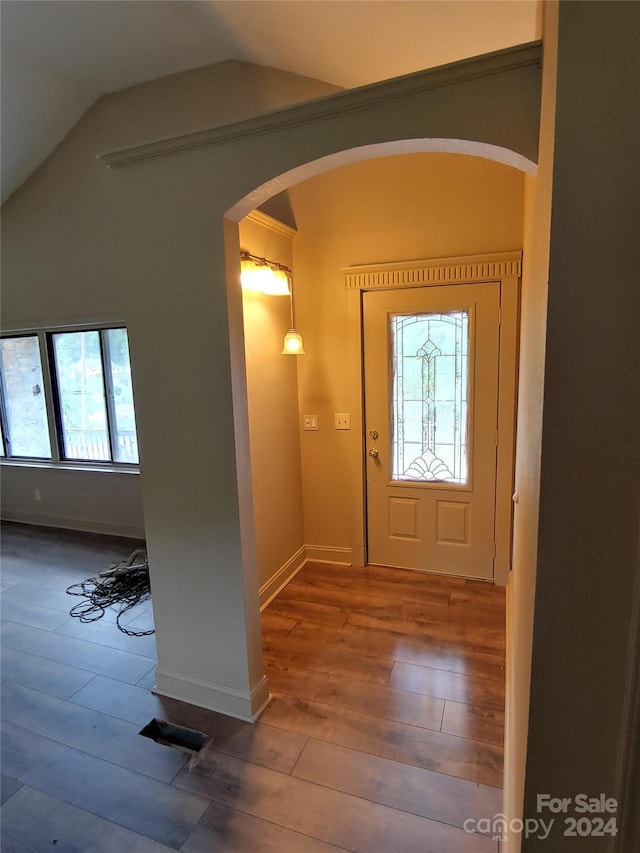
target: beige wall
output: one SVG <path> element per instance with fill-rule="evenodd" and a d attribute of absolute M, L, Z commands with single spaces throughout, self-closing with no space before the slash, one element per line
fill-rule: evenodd
<path fill-rule="evenodd" d="M 514 507 L 514 530 L 512 568 L 507 589 L 507 635 L 505 763 L 504 811 L 510 820 L 522 817 L 529 710 L 529 695 L 536 573 L 545 344 L 551 205 L 557 38 L 557 3 L 550 3 L 545 6 L 543 85 L 538 173 L 535 177 L 526 175 L 524 179 L 524 230 L 519 383 L 515 483 L 518 500 Z M 518 833 L 509 833 L 504 847 L 508 853 L 521 849 Z"/>
<path fill-rule="evenodd" d="M 358 463 L 361 453 L 361 378 L 358 364 L 352 357 L 354 328 L 357 332 L 357 294 L 345 291 L 343 268 L 356 264 L 435 258 L 515 250 L 522 247 L 523 197 L 523 174 L 512 168 L 470 156 L 426 153 L 377 159 L 347 166 L 296 185 L 289 191 L 299 231 L 294 243 L 298 327 L 304 333 L 306 355 L 299 360 L 299 396 L 302 413 L 319 415 L 319 432 L 302 432 L 302 462 L 306 537 L 307 545 L 344 548 L 335 558 L 349 561 L 350 552 L 357 563 L 362 556 L 362 482 Z M 334 430 L 335 412 L 349 412 L 353 418 L 350 432 Z"/>
<path fill-rule="evenodd" d="M 281 355 L 283 338 L 290 325 L 290 300 L 285 297 L 275 297 L 243 291 L 244 332 L 256 551 L 259 583 L 262 589 L 304 544 L 297 382 L 298 357 Z M 240 248 L 292 268 L 292 236 L 283 235 L 259 223 L 246 219 L 239 224 Z"/>

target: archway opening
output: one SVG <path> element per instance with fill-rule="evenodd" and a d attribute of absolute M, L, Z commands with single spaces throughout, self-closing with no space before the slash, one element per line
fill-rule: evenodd
<path fill-rule="evenodd" d="M 355 264 L 399 262 L 512 252 L 522 250 L 524 175 L 535 171 L 535 164 L 520 155 L 492 145 L 455 140 L 423 139 L 360 147 L 324 157 L 289 171 L 250 192 L 228 210 L 228 218 L 240 219 L 240 248 L 292 267 L 298 318 L 313 344 L 308 356 L 292 359 L 280 357 L 280 341 L 288 326 L 288 303 L 279 298 L 244 298 L 245 346 L 242 353 L 248 361 L 253 391 L 251 438 L 242 454 L 254 461 L 254 501 L 244 501 L 258 511 L 264 529 L 277 529 L 285 520 L 289 528 L 287 551 L 281 550 L 276 564 L 272 562 L 277 548 L 266 548 L 258 560 L 262 604 L 278 589 L 273 576 L 284 580 L 298 550 L 313 546 L 334 547 L 344 560 L 362 565 L 365 551 L 361 469 L 349 462 L 361 452 L 362 416 L 359 303 L 345 288 L 343 270 Z M 298 209 L 299 230 L 257 214 L 243 220 L 258 198 L 263 202 L 285 193 Z M 326 481 L 322 489 L 296 488 L 292 480 L 303 478 L 301 469 L 283 481 L 284 447 L 300 447 L 306 481 Z M 238 294 L 238 242 L 228 246 L 231 296 Z M 336 465 L 349 475 L 341 498 L 331 497 L 330 472 Z M 244 361 L 234 373 L 238 378 L 235 395 L 246 401 L 247 389 Z M 335 414 L 353 413 L 348 431 L 336 433 Z M 331 517 L 321 505 L 334 504 L 334 519 L 319 526 L 309 522 L 312 515 Z M 292 501 L 306 506 L 295 540 Z M 316 416 L 311 422 L 320 429 L 304 429 L 304 415 Z M 271 489 L 276 481 L 282 489 L 275 499 Z M 238 331 L 241 314 L 237 311 L 232 322 Z M 245 520 L 255 539 L 253 518 Z M 267 534 L 257 534 L 258 545 Z M 329 527 L 337 538 L 330 542 Z"/>
<path fill-rule="evenodd" d="M 409 248 L 406 241 L 391 255 L 383 255 L 389 249 L 377 240 L 372 241 L 373 256 L 362 254 L 363 243 L 354 238 L 355 234 L 345 234 L 342 247 L 332 249 L 333 255 L 329 257 L 325 246 L 317 244 L 314 250 L 311 246 L 311 237 L 303 235 L 311 209 L 314 205 L 313 190 L 322 189 L 322 193 L 314 195 L 317 219 L 325 218 L 331 203 L 335 212 L 339 209 L 339 199 L 335 192 L 341 177 L 348 174 L 350 187 L 372 185 L 370 178 L 377 163 L 383 162 L 380 157 L 382 151 L 391 156 L 387 160 L 389 165 L 395 162 L 410 165 L 413 158 L 432 154 L 440 167 L 448 160 L 467 166 L 469 170 L 461 174 L 459 187 L 467 182 L 478 196 L 489 200 L 489 205 L 501 206 L 501 192 L 509 196 L 509 185 L 520 184 L 517 205 L 522 206 L 522 173 L 534 174 L 536 166 L 529 161 L 523 164 L 518 154 L 506 160 L 501 149 L 496 156 L 487 156 L 486 146 L 464 145 L 462 151 L 453 151 L 455 144 L 445 140 L 425 140 L 407 152 L 404 143 L 398 143 L 397 150 L 393 145 L 369 146 L 326 158 L 293 170 L 250 193 L 228 211 L 228 217 L 234 219 L 258 200 L 263 203 L 269 196 L 287 189 L 291 191 L 293 211 L 299 221 L 299 229 L 295 241 L 305 243 L 299 250 L 293 250 L 293 269 L 302 317 L 308 317 L 316 314 L 317 300 L 307 297 L 314 293 L 318 297 L 318 282 L 322 279 L 325 296 L 320 299 L 323 312 L 327 315 L 333 311 L 333 328 L 325 324 L 324 334 L 311 334 L 309 351 L 312 357 L 299 362 L 302 377 L 295 376 L 296 402 L 300 400 L 301 408 L 296 411 L 297 419 L 294 426 L 299 441 L 307 442 L 308 448 L 301 451 L 307 471 L 316 471 L 336 465 L 344 470 L 348 468 L 348 458 L 353 455 L 353 446 L 347 451 L 345 445 L 361 443 L 362 426 L 352 419 L 352 433 L 336 432 L 331 418 L 332 413 L 348 410 L 360 393 L 360 379 L 358 367 L 354 370 L 348 360 L 342 359 L 342 366 L 337 368 L 331 361 L 340 363 L 340 357 L 333 359 L 326 352 L 340 346 L 339 339 L 349 335 L 349 324 L 359 309 L 345 304 L 339 313 L 341 317 L 337 318 L 336 299 L 344 297 L 348 301 L 349 297 L 344 290 L 343 268 L 355 262 L 365 263 L 372 259 L 378 262 L 414 258 L 454 256 L 473 251 L 481 253 L 482 247 L 477 244 L 457 245 L 448 242 L 446 250 Z M 353 562 L 354 550 L 345 545 L 344 538 L 333 543 L 318 541 L 310 538 L 300 541 L 303 560 L 306 546 L 322 546 L 323 550 L 310 548 L 306 553 L 312 557 L 331 558 L 329 563 Z M 317 623 L 305 638 L 305 629 L 286 621 L 285 608 L 278 608 L 277 619 L 270 619 L 276 631 L 293 631 L 298 633 L 300 644 L 311 643 L 327 636 Z M 507 244 L 486 243 L 485 250 L 521 248 L 522 242 L 522 209 L 515 223 L 515 230 L 510 231 Z M 320 414 L 320 428 L 319 432 L 300 430 L 300 418 L 306 414 L 318 414 L 313 405 L 325 407 Z M 392 206 L 386 189 L 394 184 L 393 170 L 387 170 L 385 189 L 378 191 L 380 205 Z M 361 500 L 361 491 L 356 478 L 345 491 L 346 503 Z M 276 582 L 267 586 L 268 594 L 275 594 L 280 586 L 287 581 L 287 569 L 283 564 L 275 569 L 283 569 Z M 329 502 L 326 497 L 307 496 L 306 503 L 312 513 Z M 490 190 L 490 182 L 499 172 L 507 178 L 502 191 Z M 475 166 L 485 167 L 487 184 L 472 183 L 484 168 L 474 169 Z M 396 218 L 394 228 L 406 231 L 409 223 L 406 217 L 403 221 Z M 271 646 L 269 652 L 277 653 L 280 640 L 267 639 Z M 323 435 L 323 428 L 332 442 L 332 450 L 327 451 Z M 504 208 L 501 214 L 507 221 L 514 209 Z M 348 258 L 344 253 L 344 246 L 349 245 L 355 254 Z M 454 681 L 458 675 L 464 684 L 465 673 L 453 671 Z M 335 222 L 332 229 L 339 232 L 343 223 Z M 323 388 L 329 388 L 328 399 L 323 401 Z M 293 575 L 297 567 L 294 560 L 289 567 Z M 337 377 L 338 372 L 342 372 L 344 381 L 341 385 Z M 455 198 L 454 188 L 450 185 L 448 195 Z M 419 196 L 421 186 L 414 186 L 412 190 Z M 367 161 L 371 167 L 371 174 L 365 174 Z M 345 388 L 353 378 L 350 391 L 345 392 Z M 468 240 L 468 222 L 463 225 Z M 351 634 L 361 625 L 348 628 Z M 352 342 L 359 347 L 357 334 Z M 333 264 L 333 270 L 328 272 L 326 267 Z M 367 205 L 371 198 L 360 202 Z M 351 521 L 342 532 L 350 529 Z M 329 610 L 332 616 L 336 616 L 335 610 Z M 479 220 L 478 207 L 474 213 Z M 353 216 L 357 217 L 357 210 L 352 210 Z M 315 464 L 308 461 L 315 456 Z M 357 174 L 358 170 L 364 163 L 361 173 Z M 454 154 L 467 155 L 455 158 Z M 263 596 L 263 604 L 269 597 Z M 393 157 L 399 154 L 407 157 Z M 320 212 L 319 205 L 325 207 Z M 492 784 L 497 784 L 495 776 Z M 444 679 L 451 677 L 445 674 Z"/>

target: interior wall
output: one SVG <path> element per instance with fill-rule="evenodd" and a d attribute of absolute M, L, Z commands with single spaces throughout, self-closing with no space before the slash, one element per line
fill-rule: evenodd
<path fill-rule="evenodd" d="M 2 467 L 0 504 L 3 519 L 24 523 L 90 531 L 139 538 L 145 538 L 140 475 L 136 473 L 81 471 L 40 467 L 13 466 L 5 463 Z M 41 497 L 36 501 L 36 489 Z"/>
<path fill-rule="evenodd" d="M 506 149 L 531 160 L 536 157 L 539 89 L 538 50 L 534 47 L 494 55 L 353 92 L 345 92 L 232 127 L 213 142 L 185 151 L 181 135 L 177 153 L 140 161 L 128 168 L 107 168 L 95 155 L 149 140 L 164 103 L 170 105 L 161 121 L 170 126 L 175 93 L 170 79 L 147 84 L 143 94 L 117 93 L 99 101 L 36 173 L 2 207 L 3 322 L 10 328 L 120 319 L 128 326 L 141 463 L 145 528 L 152 581 L 158 657 L 156 688 L 160 693 L 247 719 L 254 719 L 269 698 L 261 657 L 257 565 L 254 558 L 251 486 L 245 464 L 250 452 L 244 388 L 235 375 L 244 365 L 238 229 L 226 214 L 259 187 L 266 197 L 284 188 L 277 178 L 305 165 L 363 146 L 418 139 L 466 139 Z M 218 123 L 225 123 L 224 99 L 273 107 L 289 86 L 279 87 L 283 72 L 265 76 L 265 87 L 250 93 L 228 65 L 219 70 Z"/>
<path fill-rule="evenodd" d="M 85 323 L 124 322 L 128 327 L 140 455 L 142 501 L 152 581 L 158 655 L 157 687 L 166 694 L 251 719 L 269 697 L 262 672 L 257 573 L 252 542 L 240 533 L 240 520 L 239 473 L 232 389 L 229 317 L 232 308 L 241 322 L 238 240 L 229 254 L 234 263 L 235 285 L 230 300 L 226 288 L 224 212 L 241 191 L 220 192 L 230 175 L 244 176 L 232 154 L 211 164 L 209 155 L 162 163 L 159 170 L 144 167 L 115 176 L 95 158 L 103 151 L 232 121 L 333 92 L 335 87 L 280 71 L 231 62 L 145 84 L 100 98 L 47 160 L 2 207 L 2 322 L 5 329 L 37 328 Z M 123 508 L 129 504 L 117 476 L 102 475 L 108 486 L 77 469 L 65 475 L 65 512 L 76 521 L 84 516 L 81 501 L 89 482 Z M 7 505 L 29 490 L 30 470 L 15 468 L 5 480 Z M 233 357 L 244 368 L 244 352 Z"/>
<path fill-rule="evenodd" d="M 346 166 L 291 187 L 290 196 L 299 230 L 294 244 L 297 324 L 304 337 L 307 355 L 299 359 L 299 394 L 301 414 L 318 414 L 319 431 L 301 433 L 303 492 L 307 544 L 324 549 L 329 559 L 333 547 L 335 560 L 358 561 L 363 545 L 363 528 L 354 517 L 362 505 L 362 485 L 357 461 L 360 457 L 362 436 L 360 371 L 351 358 L 350 337 L 357 322 L 350 300 L 355 295 L 345 290 L 343 268 L 357 264 L 437 258 L 517 250 L 522 246 L 523 202 L 523 174 L 512 168 L 470 156 L 426 153 L 377 159 Z M 351 414 L 351 430 L 342 431 L 334 429 L 334 414 L 338 412 Z"/>
<path fill-rule="evenodd" d="M 298 358 L 281 354 L 283 338 L 290 325 L 290 300 L 286 297 L 267 296 L 243 290 L 244 332 L 256 554 L 259 584 L 262 589 L 304 545 L 297 381 Z M 291 268 L 293 264 L 292 237 L 246 217 L 239 225 L 240 248 Z"/>
<path fill-rule="evenodd" d="M 640 266 L 640 246 L 636 231 L 640 216 L 637 173 L 640 127 L 638 109 L 640 6 L 636 3 L 559 3 L 557 87 L 547 337 L 541 467 L 539 534 L 525 802 L 526 817 L 538 817 L 537 796 L 541 793 L 572 798 L 582 792 L 616 799 L 621 807 L 626 762 L 629 688 L 636 680 L 634 672 L 638 625 L 633 623 L 634 598 L 637 593 L 640 487 L 640 384 L 637 377 L 640 364 L 640 296 L 637 273 Z M 613 836 L 592 834 L 579 839 L 564 836 L 564 818 L 575 815 L 573 800 L 546 842 L 534 837 L 523 843 L 523 850 L 586 851 L 631 850 L 634 845 L 617 847 Z M 638 809 L 637 791 L 626 807 Z M 620 807 L 616 816 L 619 827 L 623 815 Z"/>
<path fill-rule="evenodd" d="M 543 79 L 538 170 L 536 176 L 524 176 L 524 228 L 517 433 L 514 489 L 519 498 L 514 508 L 512 569 L 507 586 L 507 646 L 504 811 L 511 821 L 522 817 L 526 758 L 537 554 L 546 320 L 549 261 L 557 51 L 557 2 L 545 3 L 543 27 Z M 520 833 L 510 831 L 504 843 L 505 853 L 513 853 L 520 849 Z"/>
<path fill-rule="evenodd" d="M 100 151 L 227 123 L 338 91 L 338 87 L 276 69 L 233 60 L 135 86 L 101 98 L 18 192 L 3 205 L 3 233 L 6 249 L 3 255 L 2 332 L 70 324 L 132 322 L 132 289 L 139 293 L 139 310 L 144 311 L 145 283 L 132 281 L 121 270 L 112 250 L 109 222 L 113 222 L 103 201 L 108 173 L 94 160 Z M 144 536 L 141 474 L 108 474 L 84 470 L 6 465 L 2 469 L 0 506 L 4 519 L 139 537 Z M 11 227 L 35 196 L 40 211 L 20 236 Z M 134 385 L 147 382 L 134 358 L 132 367 Z M 30 283 L 27 287 L 11 288 L 11 280 L 24 272 Z M 102 245 L 106 248 L 100 272 L 95 269 L 93 260 Z M 63 248 L 67 240 L 77 244 L 67 255 Z M 154 252 L 152 232 L 146 245 Z M 40 488 L 41 501 L 35 500 L 35 489 Z M 273 557 L 264 557 L 271 565 Z"/>

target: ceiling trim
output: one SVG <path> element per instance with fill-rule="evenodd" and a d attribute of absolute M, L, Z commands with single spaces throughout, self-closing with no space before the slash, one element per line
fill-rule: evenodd
<path fill-rule="evenodd" d="M 298 104 L 238 122 L 101 154 L 96 158 L 108 168 L 121 168 L 172 155 L 184 153 L 281 130 L 285 128 L 306 125 L 379 106 L 388 103 L 404 101 L 421 96 L 426 92 L 523 69 L 541 66 L 541 42 L 531 43 L 503 50 L 358 88 L 336 93 L 314 101 Z"/>
<path fill-rule="evenodd" d="M 266 228 L 281 236 L 292 238 L 297 235 L 297 229 L 284 223 L 277 219 L 256 209 L 249 212 L 246 218 L 254 223 Z"/>

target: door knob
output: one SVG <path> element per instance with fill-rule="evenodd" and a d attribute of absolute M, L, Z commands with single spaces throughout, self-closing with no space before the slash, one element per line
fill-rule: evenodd
<path fill-rule="evenodd" d="M 378 431 L 374 429 L 373 429 L 369 431 L 369 434 L 372 439 L 375 440 L 378 438 Z"/>
<path fill-rule="evenodd" d="M 375 448 L 371 448 L 369 451 L 369 456 L 373 458 L 378 458 L 379 454 L 379 451 Z"/>

